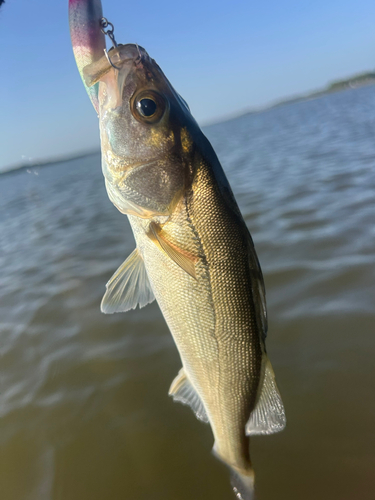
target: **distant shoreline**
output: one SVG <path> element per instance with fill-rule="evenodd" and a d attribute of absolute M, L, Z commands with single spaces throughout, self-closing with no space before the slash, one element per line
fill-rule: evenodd
<path fill-rule="evenodd" d="M 280 99 L 274 102 L 269 103 L 262 107 L 250 109 L 247 111 L 214 121 L 205 123 L 202 127 L 207 127 L 234 120 L 235 119 L 252 114 L 262 113 L 281 106 L 309 100 L 321 97 L 333 93 L 368 86 L 375 85 L 375 72 L 367 72 L 355 75 L 346 79 L 337 80 L 330 83 L 323 89 Z"/>
<path fill-rule="evenodd" d="M 339 92 L 344 90 L 348 90 L 365 86 L 375 85 L 375 72 L 365 72 L 348 78 L 332 82 L 323 89 L 282 99 L 258 109 L 247 110 L 247 112 L 220 119 L 217 121 L 206 123 L 201 127 L 207 127 L 234 120 L 243 116 L 264 112 L 280 106 L 291 104 L 321 97 L 328 94 Z M 71 154 L 66 156 L 52 157 L 48 159 L 38 160 L 32 162 L 24 163 L 7 167 L 0 171 L 0 175 L 9 174 L 13 172 L 31 169 L 38 167 L 48 166 L 46 165 L 65 162 L 93 155 L 99 154 L 101 150 L 96 150 L 75 154 Z"/>
<path fill-rule="evenodd" d="M 375 84 L 375 72 L 368 72 L 355 75 L 347 79 L 339 80 L 329 83 L 325 88 L 321 90 L 315 91 L 305 94 L 298 95 L 294 97 L 289 98 L 278 101 L 272 105 L 267 107 L 267 109 L 270 109 L 286 104 L 303 101 L 316 98 L 325 95 L 345 90 L 349 90 Z"/>
<path fill-rule="evenodd" d="M 0 171 L 0 175 L 4 175 L 25 170 L 34 169 L 32 168 L 42 167 L 46 166 L 50 164 L 57 164 L 66 162 L 86 157 L 95 155 L 100 154 L 100 150 L 83 152 L 78 154 L 72 154 L 65 156 L 51 157 L 47 159 L 32 161 L 34 162 L 23 163 L 16 165 L 11 166 Z"/>

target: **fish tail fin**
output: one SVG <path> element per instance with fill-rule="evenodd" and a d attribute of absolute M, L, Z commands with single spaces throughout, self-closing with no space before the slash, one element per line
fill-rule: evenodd
<path fill-rule="evenodd" d="M 220 453 L 216 441 L 212 451 L 214 455 L 230 469 L 230 476 L 231 484 L 237 500 L 255 500 L 254 485 L 255 474 L 251 464 L 250 458 L 244 468 L 238 468 L 233 465 L 230 465 L 223 457 Z"/>
<path fill-rule="evenodd" d="M 255 500 L 254 485 L 254 472 L 252 468 L 244 474 L 236 470 L 231 469 L 231 484 L 237 499 L 240 500 Z"/>

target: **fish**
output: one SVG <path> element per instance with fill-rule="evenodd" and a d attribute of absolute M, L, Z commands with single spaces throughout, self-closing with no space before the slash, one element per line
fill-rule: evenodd
<path fill-rule="evenodd" d="M 173 400 L 191 407 L 198 419 L 211 425 L 214 440 L 213 453 L 230 468 L 233 489 L 238 500 L 254 499 L 254 470 L 250 455 L 250 438 L 255 435 L 266 435 L 282 431 L 286 424 L 285 411 L 266 349 L 267 319 L 265 287 L 261 269 L 252 239 L 216 153 L 193 117 L 186 102 L 175 90 L 159 66 L 140 45 L 128 43 L 116 45 L 107 52 L 100 28 L 101 6 L 99 0 L 70 0 L 72 41 L 80 39 L 80 48 L 74 48 L 77 64 L 87 91 L 99 118 L 103 173 L 108 196 L 120 212 L 128 216 L 135 240 L 135 249 L 109 280 L 101 304 L 102 312 L 108 314 L 127 311 L 157 301 L 178 349 L 182 367 L 170 386 L 169 393 Z"/>

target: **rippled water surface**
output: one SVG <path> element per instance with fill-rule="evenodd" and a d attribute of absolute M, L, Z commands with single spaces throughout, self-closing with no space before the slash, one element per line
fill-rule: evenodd
<path fill-rule="evenodd" d="M 98 154 L 84 158 L 0 176 L 0 235 L 1 296 L 0 377 L 0 500 L 232 500 L 226 468 L 211 455 L 212 439 L 210 428 L 196 420 L 188 408 L 173 403 L 166 393 L 180 366 L 178 354 L 156 303 L 139 310 L 105 317 L 98 310 L 106 281 L 135 246 L 127 219 L 113 207 L 106 196 Z M 325 96 L 316 100 L 288 105 L 207 128 L 206 133 L 218 153 L 251 232 L 265 276 L 270 320 L 268 348 L 287 411 L 288 425 L 284 433 L 252 439 L 252 452 L 259 500 L 371 500 L 375 498 L 375 311 L 375 86 Z"/>

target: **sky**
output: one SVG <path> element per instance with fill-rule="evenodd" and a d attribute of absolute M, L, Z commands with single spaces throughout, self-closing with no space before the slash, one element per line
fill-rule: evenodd
<path fill-rule="evenodd" d="M 173 85 L 189 104 L 194 117 L 202 125 L 267 105 L 278 99 L 317 89 L 331 81 L 375 68 L 375 2 L 371 0 L 254 0 L 237 1 L 189 0 L 189 2 L 150 0 L 132 2 L 121 0 L 102 0 L 104 14 L 114 25 L 118 43 L 139 43 L 156 60 Z M 0 171 L 19 164 L 100 149 L 97 116 L 82 85 L 72 52 L 68 24 L 68 0 L 6 0 L 0 10 Z"/>

